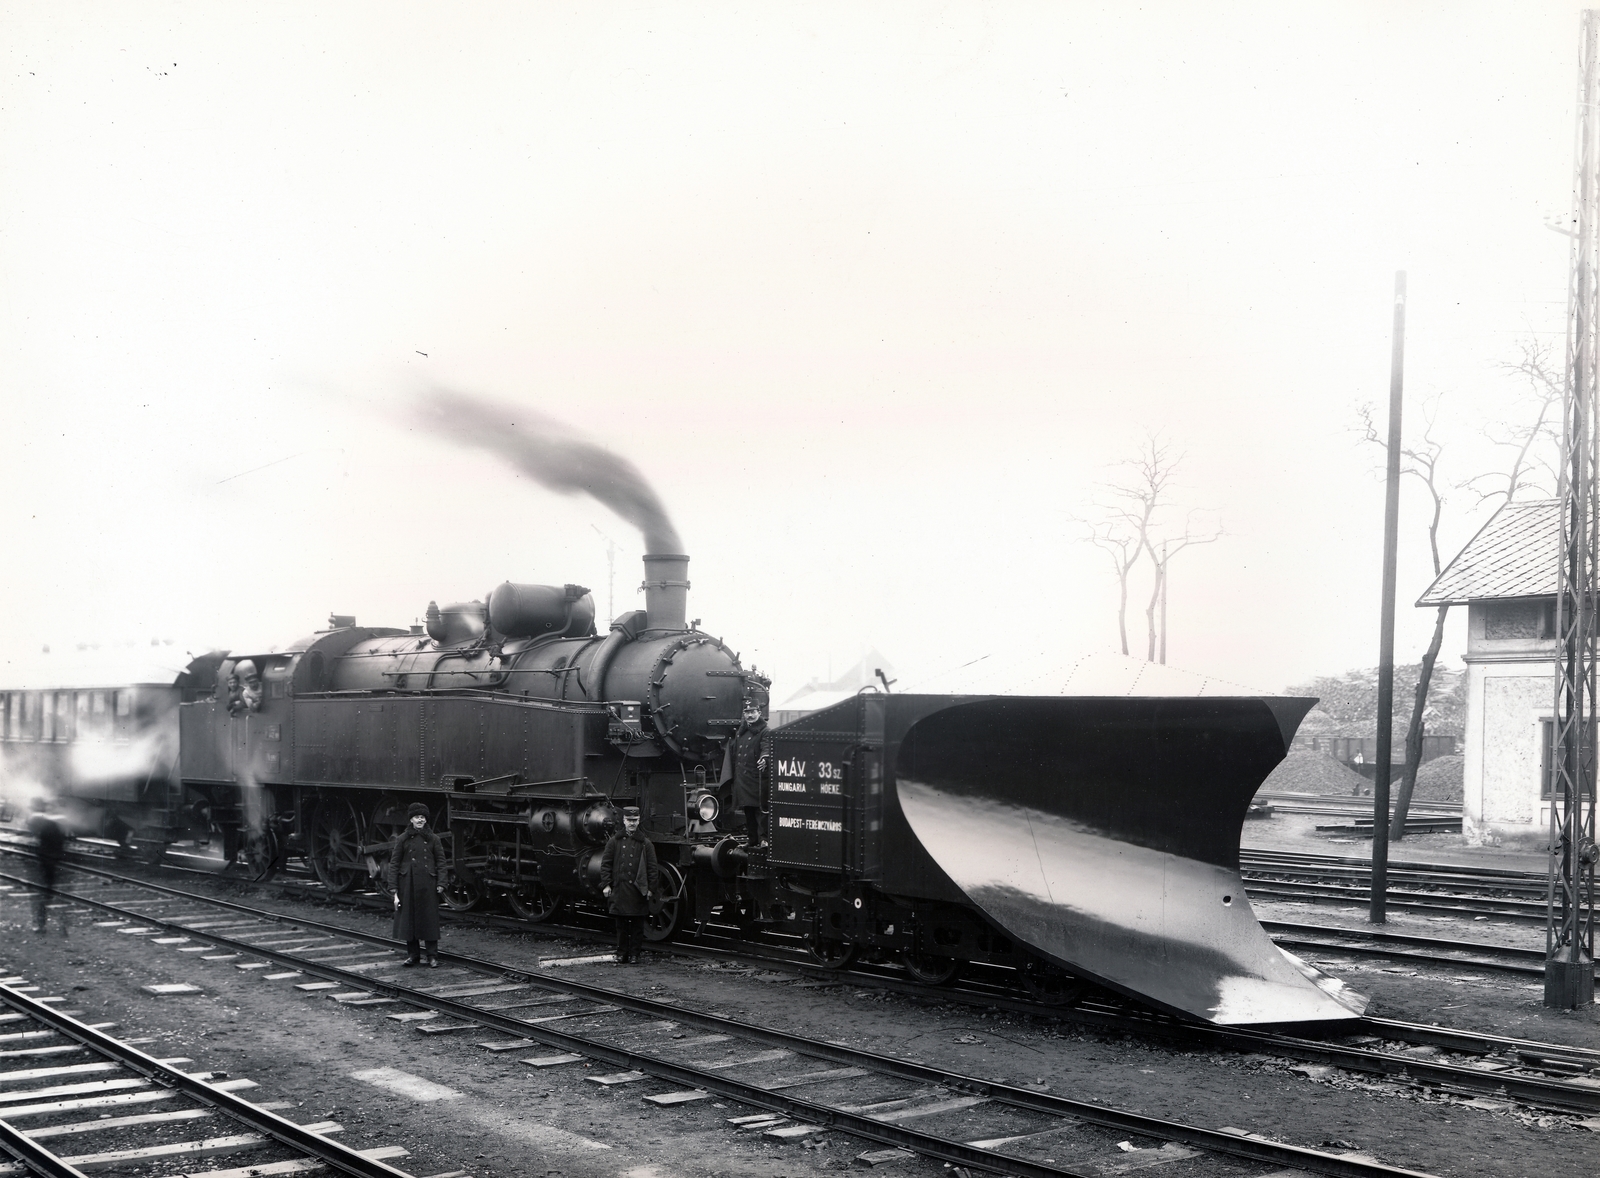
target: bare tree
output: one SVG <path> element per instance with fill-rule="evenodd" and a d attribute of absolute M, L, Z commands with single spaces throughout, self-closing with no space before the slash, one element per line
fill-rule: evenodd
<path fill-rule="evenodd" d="M 1510 463 L 1503 469 L 1473 476 L 1456 485 L 1475 494 L 1479 507 L 1499 499 L 1501 506 L 1527 490 L 1548 490 L 1556 475 L 1548 455 L 1553 451 L 1542 443 L 1557 443 L 1564 377 L 1553 365 L 1549 347 L 1530 335 L 1520 342 L 1521 357 L 1501 367 L 1524 378 L 1527 387 L 1516 400 L 1511 418 L 1493 422 L 1482 431 L 1492 444 L 1510 451 Z M 1420 765 L 1431 677 L 1441 646 L 1449 605 L 1440 605 L 1430 642 L 1422 660 L 1405 744 L 1405 763 L 1390 822 L 1390 840 L 1401 841 Z M 1402 474 L 1416 477 L 1427 491 L 1432 508 L 1427 530 L 1434 578 L 1442 571 L 1437 535 L 1445 501 L 1439 468 L 1445 447 L 1433 436 L 1442 399 L 1436 397 L 1424 407 L 1425 426 L 1420 445 L 1402 449 Z M 1372 404 L 1360 406 L 1362 440 L 1386 450 L 1387 442 L 1376 429 Z"/>
<path fill-rule="evenodd" d="M 1434 629 L 1420 666 L 1413 707 L 1404 744 L 1405 758 L 1403 774 L 1393 805 L 1389 838 L 1396 841 L 1402 839 L 1421 759 L 1428 697 L 1433 670 L 1440 651 L 1449 605 L 1438 606 Z M 1437 397 L 1424 406 L 1425 425 L 1421 445 L 1410 448 L 1402 447 L 1401 476 L 1409 474 L 1421 481 L 1430 498 L 1432 509 L 1427 530 L 1434 577 L 1438 576 L 1442 568 L 1438 542 L 1438 533 L 1445 497 L 1440 489 L 1439 465 L 1444 449 L 1433 435 L 1442 398 Z M 1366 403 L 1359 408 L 1363 429 L 1363 440 L 1386 450 L 1388 442 L 1377 432 L 1372 404 Z"/>
<path fill-rule="evenodd" d="M 1165 596 L 1169 563 L 1182 549 L 1195 545 L 1212 543 L 1224 534 L 1220 527 L 1209 533 L 1200 532 L 1191 526 L 1191 517 L 1186 517 L 1183 533 L 1177 537 L 1165 536 L 1160 538 L 1160 555 L 1156 551 L 1156 541 L 1151 529 L 1147 529 L 1144 538 L 1144 547 L 1154 567 L 1153 586 L 1146 606 L 1147 636 L 1147 661 L 1157 661 L 1158 630 L 1156 620 L 1156 609 Z M 1160 662 L 1165 664 L 1165 620 L 1163 615 L 1161 629 Z"/>
<path fill-rule="evenodd" d="M 1142 554 L 1142 545 L 1136 532 L 1129 532 L 1121 519 L 1115 519 L 1091 524 L 1081 520 L 1088 529 L 1087 539 L 1108 553 L 1113 563 L 1119 586 L 1118 622 L 1121 650 L 1124 655 L 1129 653 L 1126 621 L 1129 575 Z"/>
<path fill-rule="evenodd" d="M 1489 424 L 1482 433 L 1493 445 L 1511 451 L 1512 458 L 1506 469 L 1482 474 L 1466 479 L 1462 486 L 1476 494 L 1480 505 L 1498 498 L 1503 503 L 1515 499 L 1521 490 L 1537 490 L 1552 496 L 1559 476 L 1549 455 L 1559 453 L 1561 408 L 1564 386 L 1563 361 L 1551 358 L 1551 346 L 1530 335 L 1520 341 L 1521 358 L 1500 365 L 1506 371 L 1523 377 L 1527 387 L 1515 400 L 1512 419 Z"/>
<path fill-rule="evenodd" d="M 1184 455 L 1172 453 L 1171 445 L 1156 431 L 1147 433 L 1136 454 L 1119 465 L 1127 472 L 1120 480 L 1102 485 L 1094 502 L 1099 514 L 1095 520 L 1076 520 L 1086 531 L 1085 539 L 1106 551 L 1112 559 L 1119 586 L 1118 625 L 1122 653 L 1130 654 L 1127 627 L 1127 610 L 1130 574 L 1143 556 L 1147 555 L 1154 569 L 1152 591 L 1145 610 L 1147 625 L 1147 660 L 1155 661 L 1157 650 L 1156 609 L 1160 601 L 1170 560 L 1185 547 L 1210 542 L 1222 535 L 1220 528 L 1210 535 L 1192 528 L 1187 518 L 1181 535 L 1164 534 L 1164 516 L 1171 508 L 1170 498 L 1174 479 Z"/>

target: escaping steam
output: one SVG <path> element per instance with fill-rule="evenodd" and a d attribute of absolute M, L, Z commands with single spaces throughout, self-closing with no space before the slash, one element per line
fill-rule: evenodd
<path fill-rule="evenodd" d="M 497 405 L 448 390 L 434 389 L 422 397 L 415 415 L 430 432 L 496 454 L 549 489 L 565 494 L 588 494 L 640 529 L 649 554 L 681 554 L 681 540 L 655 491 L 631 462 L 595 443 L 579 438 L 564 424 L 534 410 Z"/>

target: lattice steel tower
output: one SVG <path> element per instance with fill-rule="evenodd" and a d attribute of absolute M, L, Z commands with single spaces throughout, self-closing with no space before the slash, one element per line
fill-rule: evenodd
<path fill-rule="evenodd" d="M 1586 10 L 1582 15 L 1574 199 L 1574 227 L 1570 281 L 1560 489 L 1561 562 L 1556 611 L 1558 649 L 1552 763 L 1545 1006 L 1564 1009 L 1588 1008 L 1593 1001 L 1594 963 L 1596 640 L 1595 597 L 1597 532 L 1595 404 L 1600 265 L 1596 250 L 1600 205 L 1600 10 Z"/>

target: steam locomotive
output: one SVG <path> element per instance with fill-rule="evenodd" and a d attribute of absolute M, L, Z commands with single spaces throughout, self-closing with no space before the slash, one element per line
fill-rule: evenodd
<path fill-rule="evenodd" d="M 101 830 L 154 847 L 213 829 L 258 878 L 296 854 L 336 893 L 372 880 L 411 803 L 428 804 L 453 854 L 446 903 L 463 911 L 500 896 L 525 921 L 546 922 L 568 905 L 600 907 L 600 854 L 625 804 L 638 806 L 662 870 L 662 895 L 645 926 L 656 942 L 707 920 L 793 933 L 821 965 L 838 968 L 860 953 L 896 958 L 919 980 L 942 983 L 971 961 L 1014 967 L 1024 987 L 1044 1000 L 1065 1000 L 1093 982 L 1185 1017 L 1230 1025 L 1344 1019 L 1361 1012 L 1365 1000 L 1273 945 L 1252 914 L 1238 872 L 1239 834 L 1251 796 L 1284 753 L 1312 700 L 1277 698 L 1094 698 L 862 694 L 769 732 L 763 785 L 770 838 L 752 843 L 731 803 L 726 751 L 747 699 L 765 707 L 767 683 L 722 642 L 686 622 L 687 556 L 646 555 L 646 609 L 624 613 L 599 635 L 592 596 L 581 586 L 500 585 L 483 600 L 429 608 L 425 627 L 364 628 L 348 617 L 280 650 L 212 653 L 194 660 L 175 683 L 61 693 L 0 692 L 0 749 L 44 786 L 100 815 Z M 152 751 L 118 774 L 84 774 L 77 748 L 139 741 Z"/>

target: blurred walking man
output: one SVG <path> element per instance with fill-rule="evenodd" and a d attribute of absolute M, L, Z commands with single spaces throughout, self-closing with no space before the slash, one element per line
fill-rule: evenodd
<path fill-rule="evenodd" d="M 39 889 L 35 894 L 34 932 L 46 933 L 49 905 L 54 899 L 60 865 L 65 855 L 66 838 L 64 830 L 56 820 L 45 813 L 46 800 L 37 796 L 32 803 L 33 813 L 29 821 L 29 828 L 37 840 Z M 66 909 L 61 908 L 61 932 L 66 937 L 68 930 Z"/>

